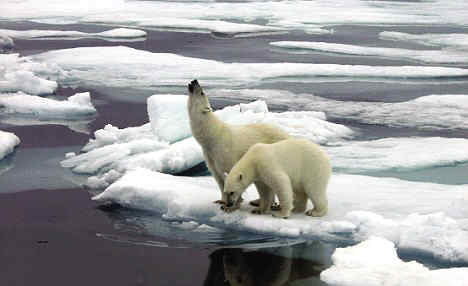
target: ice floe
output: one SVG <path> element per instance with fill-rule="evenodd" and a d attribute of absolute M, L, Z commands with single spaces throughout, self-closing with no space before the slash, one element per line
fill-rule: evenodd
<path fill-rule="evenodd" d="M 18 92 L 13 94 L 0 94 L 0 114 L 3 113 L 7 114 L 31 116 L 43 121 L 47 121 L 49 119 L 67 119 L 71 120 L 84 118 L 92 116 L 97 112 L 91 101 L 90 92 L 78 93 L 69 97 L 65 100 L 59 100 L 26 94 L 22 92 Z"/>
<path fill-rule="evenodd" d="M 0 131 L 0 160 L 13 151 L 16 146 L 20 143 L 20 139 L 14 134 L 10 132 Z"/>
<path fill-rule="evenodd" d="M 427 33 L 429 34 L 413 34 L 398 32 L 384 31 L 379 34 L 379 37 L 384 40 L 404 41 L 417 43 L 425 45 L 438 46 L 445 47 L 458 50 L 464 50 L 468 49 L 468 34 L 455 33 L 441 34 Z"/>
<path fill-rule="evenodd" d="M 466 51 L 448 50 L 413 50 L 397 48 L 372 47 L 344 44 L 321 42 L 288 41 L 287 41 L 282 41 L 278 42 L 271 42 L 270 45 L 287 50 L 304 50 L 347 55 L 370 56 L 374 56 L 400 60 L 408 60 L 434 64 L 464 64 L 468 63 L 468 55 Z"/>
<path fill-rule="evenodd" d="M 329 99 L 309 94 L 297 94 L 281 90 L 267 90 L 245 89 L 240 90 L 218 89 L 211 92 L 214 96 L 223 98 L 229 95 L 244 99 L 260 99 L 268 101 L 271 104 L 279 104 L 284 105 L 292 109 L 310 110 L 324 112 L 328 117 L 337 118 L 344 118 L 348 120 L 354 120 L 364 123 L 386 125 L 396 127 L 414 127 L 422 129 L 431 129 L 435 130 L 446 129 L 468 129 L 468 95 L 462 94 L 452 94 L 430 95 L 419 97 L 409 101 L 392 103 L 378 102 L 341 101 Z"/>
<path fill-rule="evenodd" d="M 454 138 L 424 137 L 413 137 L 409 138 L 386 138 L 369 141 L 344 141 L 325 148 L 332 159 L 333 165 L 335 170 L 343 171 L 349 173 L 361 173 L 388 170 L 400 172 L 442 166 L 451 166 L 457 164 L 468 162 L 468 139 Z M 444 149 L 439 147 L 444 145 Z"/>
<path fill-rule="evenodd" d="M 351 286 L 363 285 L 372 286 L 384 285 L 391 286 L 414 285 L 423 285 L 434 286 L 439 285 L 462 286 L 468 284 L 468 267 L 431 270 L 416 261 L 405 262 L 398 257 L 394 243 L 383 238 L 377 237 L 372 237 L 367 240 L 360 243 L 354 246 L 336 249 L 332 256 L 333 265 L 320 274 L 321 279 L 330 285 Z"/>
<path fill-rule="evenodd" d="M 88 185 L 94 188 L 102 188 L 113 182 L 126 171 L 140 167 L 171 174 L 183 172 L 203 162 L 204 160 L 201 148 L 191 135 L 187 110 L 187 95 L 155 95 L 148 98 L 148 111 L 150 122 L 141 126 L 120 129 L 111 125 L 96 131 L 94 139 L 90 139 L 89 143 L 82 148 L 84 153 L 66 158 L 61 165 L 78 173 L 96 174 L 89 179 Z M 319 112 L 287 112 L 277 113 L 269 112 L 267 106 L 264 101 L 257 101 L 246 104 L 240 104 L 226 107 L 214 112 L 220 119 L 231 124 L 244 124 L 262 122 L 274 124 L 293 135 L 308 138 L 318 143 L 326 143 L 353 137 L 353 131 L 343 125 L 327 122 L 323 113 Z"/>
<path fill-rule="evenodd" d="M 79 1 L 65 4 L 58 1 L 39 2 L 30 0 L 19 1 L 9 0 L 2 2 L 2 14 L 0 19 L 9 20 L 21 20 L 26 19 L 55 24 L 88 22 L 106 24 L 118 24 L 123 26 L 138 27 L 143 26 L 146 21 L 151 21 L 162 28 L 175 29 L 186 26 L 182 22 L 187 21 L 196 24 L 190 28 L 203 32 L 215 26 L 218 21 L 230 21 L 228 31 L 242 31 L 246 29 L 242 24 L 250 24 L 253 20 L 264 25 L 254 24 L 260 27 L 288 29 L 312 30 L 319 26 L 356 24 L 363 25 L 402 25 L 421 24 L 444 25 L 464 25 L 468 23 L 463 13 L 467 8 L 466 2 L 461 0 L 451 1 L 410 1 L 406 2 L 380 1 L 376 4 L 366 1 L 350 0 L 338 3 L 323 0 L 317 1 L 258 1 L 224 2 L 202 1 L 193 2 L 181 1 L 101 1 L 97 3 L 90 1 Z M 159 15 L 164 11 L 163 19 L 159 20 L 153 15 Z"/>
<path fill-rule="evenodd" d="M 13 92 L 22 91 L 26 93 L 36 95 L 53 93 L 57 88 L 57 83 L 52 79 L 58 79 L 64 75 L 63 71 L 55 65 L 36 62 L 27 57 L 22 57 L 17 54 L 0 54 L 0 92 Z"/>
<path fill-rule="evenodd" d="M 123 28 L 118 28 L 96 33 L 89 33 L 77 31 L 46 30 L 18 30 L 0 29 L 0 35 L 5 35 L 12 38 L 25 39 L 50 39 L 50 38 L 67 40 L 66 39 L 94 38 L 109 40 L 144 40 L 147 34 L 145 31 L 133 29 Z"/>
<path fill-rule="evenodd" d="M 102 85 L 114 87 L 129 86 L 140 88 L 154 88 L 154 86 L 183 86 L 195 77 L 202 81 L 207 85 L 228 85 L 257 84 L 263 81 L 289 81 L 296 82 L 319 81 L 334 79 L 373 80 L 381 81 L 400 80 L 418 80 L 429 79 L 433 81 L 443 78 L 468 78 L 468 70 L 459 68 L 445 67 L 413 66 L 376 66 L 324 64 L 290 63 L 227 63 L 211 60 L 187 57 L 168 53 L 154 53 L 121 46 L 115 47 L 87 47 L 67 49 L 46 52 L 32 57 L 34 59 L 59 66 L 68 72 L 63 84 L 80 82 L 89 85 L 101 86 Z"/>
<path fill-rule="evenodd" d="M 211 177 L 184 177 L 165 174 L 144 169 L 137 169 L 128 172 L 120 179 L 111 185 L 102 193 L 92 199 L 99 201 L 112 201 L 131 208 L 142 209 L 161 213 L 167 219 L 173 220 L 190 221 L 242 231 L 292 237 L 309 238 L 320 238 L 325 240 L 354 242 L 364 240 L 374 235 L 382 236 L 392 241 L 401 249 L 421 252 L 435 257 L 439 259 L 454 262 L 468 262 L 468 247 L 466 243 L 468 236 L 467 210 L 464 206 L 468 201 L 467 185 L 455 186 L 411 182 L 387 178 L 378 178 L 355 175 L 334 174 L 328 187 L 329 201 L 329 214 L 322 218 L 313 218 L 300 214 L 294 214 L 287 220 L 276 219 L 268 215 L 254 215 L 249 213 L 250 207 L 246 202 L 240 210 L 230 214 L 222 212 L 218 205 L 211 203 L 219 197 L 218 187 Z M 243 198 L 248 201 L 257 197 L 254 187 L 250 187 Z"/>

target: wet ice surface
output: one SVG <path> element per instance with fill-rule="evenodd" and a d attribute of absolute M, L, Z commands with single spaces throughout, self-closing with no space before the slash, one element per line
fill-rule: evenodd
<path fill-rule="evenodd" d="M 78 158 L 107 145 L 108 151 L 82 161 L 84 170 L 94 163 L 101 166 L 90 172 L 109 184 L 124 175 L 123 179 L 111 185 L 102 196 L 125 205 L 131 209 L 106 209 L 116 229 L 124 229 L 128 235 L 98 232 L 99 237 L 112 241 L 157 247 L 186 247 L 191 243 L 248 248 L 251 252 L 221 250 L 213 253 L 212 260 L 236 261 L 239 268 L 224 263 L 221 276 L 228 279 L 261 257 L 289 271 L 271 279 L 277 282 L 292 277 L 315 277 L 308 283 L 320 283 L 318 273 L 332 264 L 331 273 L 339 285 L 360 285 L 363 277 L 379 276 L 378 284 L 398 272 L 404 285 L 415 285 L 438 279 L 463 286 L 466 269 L 430 272 L 426 268 L 466 266 L 466 191 L 467 89 L 466 57 L 466 1 L 349 1 L 334 5 L 328 1 L 252 2 L 231 3 L 205 2 L 192 3 L 148 1 L 120 2 L 100 2 L 92 9 L 83 9 L 83 1 L 65 5 L 58 0 L 34 9 L 19 9 L 36 4 L 26 1 L 6 1 L 1 4 L 9 12 L 0 17 L 35 20 L 43 30 L 83 31 L 91 35 L 109 29 L 79 23 L 113 24 L 147 30 L 147 41 L 110 43 L 99 39 L 65 41 L 15 39 L 15 45 L 33 57 L 26 59 L 8 55 L 9 69 L 0 76 L 0 86 L 6 93 L 19 91 L 44 96 L 57 89 L 41 79 L 73 87 L 98 88 L 101 94 L 91 100 L 104 100 L 95 122 L 91 124 L 55 119 L 47 123 L 71 126 L 59 132 L 69 140 L 76 131 L 94 134 L 80 137 L 80 145 L 54 149 L 21 148 L 28 145 L 34 136 L 24 136 L 32 124 L 43 123 L 36 117 L 21 118 L 1 117 L 1 129 L 19 134 L 21 145 L 0 162 L 0 181 L 6 180 L 9 193 L 37 187 L 51 189 L 90 183 L 86 176 L 74 175 L 58 166 L 65 153 L 76 152 Z M 246 202 L 242 212 L 227 216 L 210 203 L 220 196 L 213 181 L 206 177 L 184 178 L 143 172 L 143 177 L 133 181 L 125 168 L 108 167 L 136 150 L 146 161 L 146 167 L 154 165 L 147 155 L 156 148 L 169 147 L 153 139 L 157 137 L 171 143 L 188 136 L 186 125 L 177 124 L 177 133 L 161 127 L 171 125 L 170 116 L 159 122 L 146 104 L 146 98 L 153 94 L 162 98 L 185 93 L 186 83 L 197 76 L 204 85 L 216 109 L 260 99 L 266 101 L 275 124 L 281 122 L 293 133 L 316 132 L 311 138 L 324 145 L 332 157 L 336 174 L 330 187 L 331 204 L 342 211 L 332 214 L 317 226 L 317 221 L 298 216 L 287 222 L 249 216 Z M 297 255 L 317 248 L 301 242 L 312 238 L 332 242 L 325 247 L 325 264 L 300 266 L 295 259 L 272 259 Z M 374 234 L 396 243 L 398 258 L 391 244 L 381 242 L 374 251 L 369 242 L 352 254 L 361 260 L 340 260 L 340 253 L 332 263 L 329 256 L 335 248 L 367 240 Z M 285 53 L 269 44 L 281 41 L 324 42 L 321 52 Z M 193 141 L 184 152 L 177 152 L 177 167 L 190 162 L 200 168 L 193 159 Z M 417 63 L 415 58 L 427 54 L 440 54 L 458 67 L 443 67 L 438 59 L 424 58 L 429 64 Z M 161 102 L 156 103 L 179 123 L 187 119 L 180 114 L 182 107 L 167 110 Z M 375 256 L 367 257 L 367 252 L 387 258 L 385 268 L 379 270 Z M 130 125 L 123 117 L 133 120 L 135 111 L 149 118 Z M 224 282 L 216 269 L 208 273 L 208 281 Z M 101 139 L 84 149 L 87 153 L 77 154 L 88 138 Z M 324 136 L 324 131 L 347 131 L 338 136 Z M 39 125 L 46 134 L 53 134 L 51 125 Z M 350 49 L 359 49 L 356 55 L 337 55 Z M 154 12 L 168 11 L 164 18 L 154 19 Z M 172 238 L 178 242 L 164 244 L 158 237 Z M 21 23 L 18 27 L 34 30 L 35 25 Z M 190 195 L 197 195 L 198 206 L 192 205 Z M 463 274 L 459 280 L 448 279 L 459 271 Z M 246 199 L 256 199 L 255 191 L 250 190 Z M 423 265 L 402 263 L 414 258 Z M 197 23 L 198 29 L 188 31 L 189 23 Z M 291 113 L 279 119 L 274 117 L 286 110 Z M 204 187 L 192 194 L 186 191 L 200 186 Z M 189 168 L 183 174 L 188 175 L 199 172 Z M 317 271 L 302 276 L 304 268 Z M 348 276 L 349 271 L 359 271 L 359 276 Z M 262 254 L 251 250 L 266 247 Z M 130 102 L 131 111 L 121 107 Z M 122 106 L 116 111 L 108 106 Z M 64 49 L 90 46 L 94 48 Z M 97 47 L 123 45 L 128 47 Z M 321 12 L 311 14 L 308 9 Z M 134 209 L 147 209 L 142 213 Z"/>

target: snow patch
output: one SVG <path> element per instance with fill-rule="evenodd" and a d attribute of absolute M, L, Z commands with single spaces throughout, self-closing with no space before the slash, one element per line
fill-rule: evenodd
<path fill-rule="evenodd" d="M 47 121 L 49 119 L 68 119 L 72 120 L 92 116 L 97 112 L 91 101 L 90 94 L 89 92 L 75 94 L 62 101 L 26 94 L 22 92 L 18 92 L 13 94 L 0 94 L 0 108 L 1 113 L 26 115 L 35 117 L 41 120 Z"/>
<path fill-rule="evenodd" d="M 0 29 L 0 35 L 2 34 L 12 38 L 23 39 L 48 39 L 52 38 L 59 39 L 69 39 L 92 38 L 97 38 L 107 40 L 120 40 L 130 39 L 134 40 L 137 39 L 144 40 L 147 34 L 145 31 L 133 29 L 123 28 L 118 28 L 96 33 L 89 33 L 77 31 L 46 30 L 24 30 L 24 31 L 4 29 Z"/>
<path fill-rule="evenodd" d="M 99 201 L 112 201 L 131 208 L 142 209 L 161 213 L 166 217 L 175 220 L 192 221 L 213 226 L 265 234 L 274 234 L 280 236 L 307 238 L 318 238 L 326 240 L 354 242 L 364 240 L 373 235 L 382 235 L 396 243 L 399 248 L 414 250 L 433 255 L 436 258 L 453 262 L 468 262 L 468 248 L 464 242 L 468 236 L 468 223 L 465 219 L 468 214 L 466 208 L 458 207 L 468 202 L 467 185 L 452 186 L 424 183 L 409 182 L 396 179 L 338 174 L 332 176 L 328 190 L 329 198 L 329 214 L 322 218 L 313 218 L 300 214 L 294 214 L 287 220 L 276 219 L 269 215 L 256 215 L 250 214 L 251 207 L 245 202 L 240 210 L 229 214 L 222 212 L 218 205 L 211 203 L 220 197 L 217 185 L 212 177 L 188 177 L 174 176 L 144 169 L 137 169 L 128 172 L 120 179 L 111 185 L 102 193 L 92 199 Z M 248 201 L 259 197 L 252 185 L 243 196 Z"/>
<path fill-rule="evenodd" d="M 271 42 L 270 45 L 288 50 L 298 50 L 296 49 L 348 55 L 369 56 L 374 56 L 400 60 L 409 60 L 435 64 L 464 64 L 468 63 L 468 56 L 466 51 L 446 50 L 413 50 L 397 48 L 369 47 L 354 45 L 320 42 L 288 41 L 282 41 L 278 42 Z"/>
<path fill-rule="evenodd" d="M 405 262 L 398 257 L 395 246 L 392 242 L 380 237 L 373 236 L 367 240 L 350 247 L 336 249 L 332 256 L 333 266 L 320 273 L 320 279 L 331 285 L 351 286 L 362 285 L 374 286 L 385 285 L 390 286 L 413 285 L 423 285 L 434 286 L 439 285 L 462 286 L 468 284 L 468 268 L 465 267 L 431 270 L 416 261 Z"/>
<path fill-rule="evenodd" d="M 0 160 L 10 153 L 13 152 L 14 148 L 20 143 L 20 140 L 14 133 L 2 131 L 0 129 Z"/>

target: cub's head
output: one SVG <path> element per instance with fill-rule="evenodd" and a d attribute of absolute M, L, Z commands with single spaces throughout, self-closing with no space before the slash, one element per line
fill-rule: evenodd
<path fill-rule="evenodd" d="M 226 200 L 226 206 L 229 207 L 233 206 L 238 200 L 250 184 L 246 179 L 245 175 L 241 172 L 236 170 L 234 167 L 229 174 L 225 173 L 225 177 L 224 190 L 223 190 Z"/>
<path fill-rule="evenodd" d="M 196 79 L 191 81 L 188 85 L 189 101 L 189 111 L 196 114 L 197 113 L 206 114 L 212 111 L 211 107 L 209 103 L 208 97 L 204 94 L 203 90 Z"/>

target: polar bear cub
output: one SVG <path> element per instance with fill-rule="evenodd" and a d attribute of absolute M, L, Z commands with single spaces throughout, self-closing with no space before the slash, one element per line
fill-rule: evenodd
<path fill-rule="evenodd" d="M 327 154 L 316 144 L 304 139 L 288 139 L 272 144 L 264 144 L 260 143 L 253 145 L 231 170 L 225 181 L 224 191 L 228 207 L 236 202 L 249 185 L 254 182 L 261 182 L 268 186 L 271 191 L 263 192 L 259 189 L 260 201 L 260 206 L 251 212 L 256 214 L 269 213 L 271 203 L 275 194 L 278 196 L 281 207 L 280 211 L 273 212 L 273 216 L 285 218 L 289 217 L 291 212 L 304 212 L 309 198 L 315 207 L 307 211 L 306 215 L 319 217 L 326 215 L 328 210 L 327 187 L 331 172 L 331 165 Z"/>

